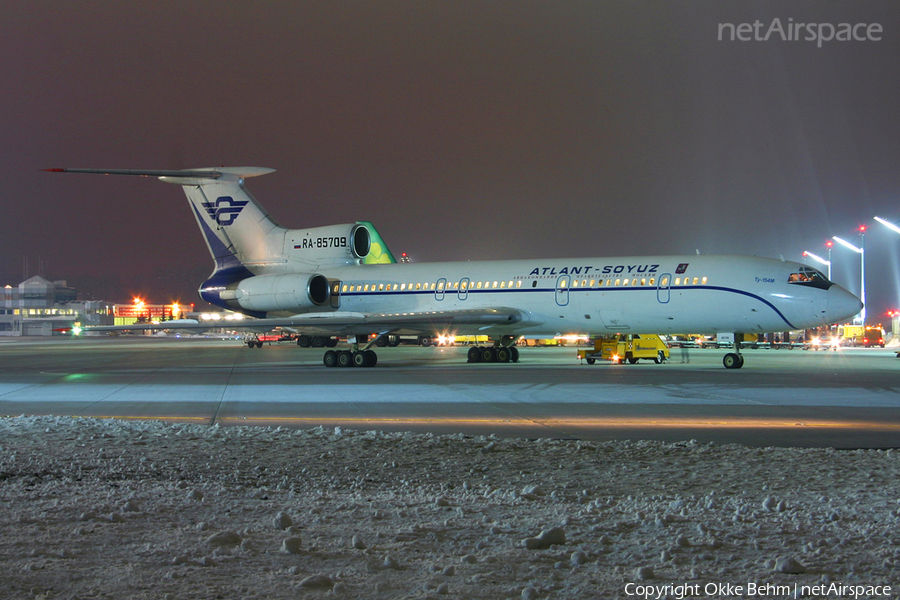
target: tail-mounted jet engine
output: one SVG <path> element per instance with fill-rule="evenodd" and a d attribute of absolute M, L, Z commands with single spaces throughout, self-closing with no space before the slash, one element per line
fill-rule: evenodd
<path fill-rule="evenodd" d="M 245 310 L 266 313 L 284 311 L 291 314 L 306 312 L 328 304 L 330 297 L 330 285 L 328 279 L 320 274 L 281 274 L 256 276 L 240 281 L 233 290 L 227 290 L 220 293 L 221 299 L 234 302 Z"/>
<path fill-rule="evenodd" d="M 297 229 L 286 231 L 285 252 L 291 259 L 305 262 L 312 265 L 328 265 L 357 264 L 361 260 L 366 260 L 373 248 L 373 236 L 367 224 L 354 223 L 319 227 L 308 229 Z M 384 251 L 383 244 L 378 244 L 379 257 Z"/>

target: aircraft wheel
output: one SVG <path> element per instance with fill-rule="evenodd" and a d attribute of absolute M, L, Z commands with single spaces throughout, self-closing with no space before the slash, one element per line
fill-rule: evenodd
<path fill-rule="evenodd" d="M 338 353 L 332 350 L 330 350 L 324 353 L 323 362 L 326 367 L 334 367 L 337 363 L 337 357 Z"/>
<path fill-rule="evenodd" d="M 728 369 L 737 369 L 742 367 L 744 362 L 742 357 L 735 353 L 729 353 L 724 356 L 723 361 L 723 365 Z"/>
<path fill-rule="evenodd" d="M 506 363 L 510 362 L 510 358 L 511 358 L 509 349 L 504 347 L 499 348 L 495 349 L 496 358 L 497 362 L 502 363 Z"/>
<path fill-rule="evenodd" d="M 338 340 L 337 338 L 329 337 L 330 338 L 325 338 L 325 346 L 331 348 L 336 347 Z"/>
<path fill-rule="evenodd" d="M 349 367 L 353 366 L 353 363 L 351 353 L 348 351 L 338 351 L 337 354 L 337 362 L 338 366 L 343 367 Z"/>
<path fill-rule="evenodd" d="M 419 340 L 420 345 L 424 347 L 428 347 L 432 345 L 433 342 L 431 337 L 421 336 Z"/>
<path fill-rule="evenodd" d="M 513 362 L 517 363 L 519 360 L 519 350 L 514 346 L 510 346 L 509 348 L 511 355 L 511 362 Z"/>
<path fill-rule="evenodd" d="M 387 336 L 382 336 L 378 338 L 377 339 L 375 343 L 377 347 L 387 347 L 389 343 Z"/>
<path fill-rule="evenodd" d="M 364 353 L 369 363 L 365 366 L 374 367 L 377 363 L 377 355 L 374 351 L 370 350 L 366 350 Z"/>
<path fill-rule="evenodd" d="M 323 337 L 321 336 L 314 336 L 311 340 L 312 346 L 316 348 L 320 348 L 325 347 L 325 341 Z"/>
<path fill-rule="evenodd" d="M 590 365 L 594 365 L 596 361 L 596 359 L 594 358 L 586 358 L 586 362 Z"/>
<path fill-rule="evenodd" d="M 497 362 L 497 355 L 495 349 L 492 347 L 487 347 L 482 349 L 482 362 L 490 363 Z"/>
<path fill-rule="evenodd" d="M 300 335 L 297 339 L 297 345 L 303 348 L 308 348 L 311 344 L 311 340 L 310 336 L 306 335 Z"/>
<path fill-rule="evenodd" d="M 481 362 L 482 357 L 481 352 L 481 348 L 474 346 L 469 348 L 467 355 L 467 361 L 470 363 L 476 363 Z"/>
<path fill-rule="evenodd" d="M 352 358 L 353 366 L 358 367 L 366 367 L 371 366 L 368 358 L 365 352 L 352 352 Z"/>

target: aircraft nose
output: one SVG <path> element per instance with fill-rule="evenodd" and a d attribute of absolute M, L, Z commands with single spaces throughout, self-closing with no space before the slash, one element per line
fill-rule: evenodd
<path fill-rule="evenodd" d="M 833 323 L 839 322 L 854 316 L 858 314 L 864 306 L 860 299 L 850 292 L 843 288 L 837 285 L 833 285 L 828 291 L 827 306 L 827 316 L 829 321 Z"/>

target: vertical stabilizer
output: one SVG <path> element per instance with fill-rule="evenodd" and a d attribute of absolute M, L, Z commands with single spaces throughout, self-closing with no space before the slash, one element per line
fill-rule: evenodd
<path fill-rule="evenodd" d="M 285 229 L 278 226 L 271 218 L 268 213 L 244 187 L 244 178 L 269 173 L 273 170 L 251 167 L 238 167 L 188 171 L 188 177 L 167 175 L 159 177 L 161 181 L 181 185 L 191 205 L 192 210 L 216 265 L 216 272 L 231 270 L 243 265 L 252 272 L 256 266 L 283 262 L 283 245 Z M 216 177 L 196 177 L 192 175 L 205 172 L 214 173 Z"/>

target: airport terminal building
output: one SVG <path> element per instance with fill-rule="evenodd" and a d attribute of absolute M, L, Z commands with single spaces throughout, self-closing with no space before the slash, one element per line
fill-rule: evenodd
<path fill-rule="evenodd" d="M 77 299 L 77 290 L 66 285 L 65 281 L 50 281 L 39 276 L 34 276 L 16 286 L 6 285 L 0 292 L 0 336 L 46 336 L 67 334 L 75 326 L 113 324 L 113 305 L 100 301 L 86 301 Z"/>

